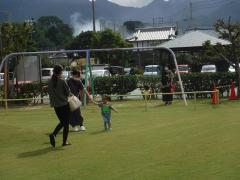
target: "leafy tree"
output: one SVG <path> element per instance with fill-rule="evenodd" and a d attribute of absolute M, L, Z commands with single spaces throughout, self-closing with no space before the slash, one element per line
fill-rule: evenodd
<path fill-rule="evenodd" d="M 118 48 L 131 47 L 131 44 L 127 43 L 120 35 L 121 34 L 111 31 L 113 30 L 108 29 L 107 30 L 99 32 L 95 32 L 89 31 L 80 33 L 79 35 L 75 37 L 67 47 L 67 49 L 77 50 L 84 49 L 95 49 L 114 48 Z M 95 57 L 97 57 L 100 61 L 100 63 L 109 63 L 109 59 L 116 60 L 119 62 L 123 57 L 122 53 L 116 52 L 112 53 L 104 52 L 98 52 Z"/>
<path fill-rule="evenodd" d="M 211 63 L 216 65 L 218 71 L 221 72 L 227 72 L 229 67 L 229 63 L 225 61 L 222 57 L 218 55 L 219 54 L 215 52 L 214 48 L 218 47 L 218 45 L 216 46 L 212 46 L 210 42 L 211 41 L 208 41 L 203 44 L 203 50 L 200 55 L 200 62 L 204 63 L 203 64 L 211 62 Z"/>
<path fill-rule="evenodd" d="M 205 44 L 206 49 L 208 49 L 207 53 L 210 53 L 207 55 L 214 55 L 211 57 L 215 57 L 217 56 L 224 60 L 230 65 L 231 65 L 235 68 L 236 72 L 236 77 L 238 85 L 238 98 L 240 95 L 240 85 L 239 87 L 240 77 L 239 59 L 240 55 L 240 24 L 238 23 L 231 23 L 231 18 L 229 18 L 228 22 L 224 22 L 223 20 L 218 20 L 214 26 L 216 31 L 218 32 L 221 38 L 228 40 L 232 44 L 230 44 L 226 46 L 219 44 L 215 46 L 210 45 L 210 43 Z"/>
<path fill-rule="evenodd" d="M 97 47 L 101 49 L 108 48 L 124 48 L 131 47 L 132 45 L 124 40 L 119 33 L 113 32 L 112 30 L 108 29 L 107 30 L 100 32 L 99 33 L 99 43 Z M 100 61 L 100 63 L 104 63 L 108 64 L 119 65 L 125 64 L 124 59 L 122 59 L 127 57 L 124 57 L 122 52 L 118 51 L 113 51 L 111 52 L 101 52 L 97 54 Z"/>
<path fill-rule="evenodd" d="M 25 22 L 23 23 L 3 23 L 1 27 L 1 49 L 0 53 L 1 57 L 3 57 L 11 53 L 15 52 L 30 51 L 36 51 L 35 44 L 32 39 L 32 34 L 33 28 L 31 24 Z"/>
<path fill-rule="evenodd" d="M 114 32 L 110 29 L 107 29 L 104 31 L 99 32 L 99 41 L 98 48 L 113 48 L 128 47 L 129 45 L 121 36 L 119 33 Z"/>
<path fill-rule="evenodd" d="M 96 32 L 90 31 L 86 31 L 88 32 L 83 32 L 81 33 L 73 39 L 69 45 L 67 45 L 67 49 L 75 49 L 73 50 L 80 49 L 93 49 L 97 47 L 98 41 L 98 34 Z"/>
<path fill-rule="evenodd" d="M 62 49 L 72 40 L 72 36 L 73 32 L 71 28 L 60 19 L 56 16 L 43 16 L 38 19 L 35 25 L 35 41 L 36 39 L 38 49 L 42 50 L 57 49 Z"/>

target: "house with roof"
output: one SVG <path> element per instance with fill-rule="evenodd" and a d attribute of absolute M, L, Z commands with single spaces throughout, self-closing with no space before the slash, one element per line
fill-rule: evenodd
<path fill-rule="evenodd" d="M 228 41 L 220 38 L 219 37 L 219 36 L 215 31 L 211 30 L 191 30 L 193 31 L 189 31 L 182 35 L 181 35 L 174 39 L 167 42 L 161 43 L 163 44 L 158 45 L 158 47 L 166 47 L 171 49 L 176 52 L 179 51 L 191 51 L 195 52 L 201 50 L 203 46 L 203 44 L 207 41 L 211 41 L 209 42 L 213 45 L 215 45 L 219 43 L 223 45 L 229 45 L 232 43 Z"/>
<path fill-rule="evenodd" d="M 175 26 L 168 26 L 164 27 L 159 27 L 143 28 L 139 28 L 128 40 L 129 42 L 133 44 L 134 47 L 146 47 L 155 46 L 175 38 L 177 33 L 177 31 Z"/>
<path fill-rule="evenodd" d="M 192 31 L 187 31 L 185 34 L 181 35 L 174 39 L 167 42 L 161 43 L 163 44 L 158 45 L 158 47 L 164 47 L 169 48 L 175 52 L 175 54 L 182 53 L 187 53 L 195 56 L 199 54 L 203 49 L 203 45 L 206 41 L 210 41 L 211 45 L 214 45 L 221 44 L 226 46 L 231 44 L 231 42 L 227 40 L 223 39 L 221 39 L 217 33 L 218 32 L 216 32 L 212 30 L 190 30 Z M 220 60 L 214 64 L 217 66 L 217 69 L 224 69 L 225 67 L 225 61 L 220 59 L 218 59 Z M 193 65 L 195 71 L 199 71 L 199 68 L 201 64 L 197 65 Z M 193 59 L 188 59 L 188 63 L 193 64 Z"/>

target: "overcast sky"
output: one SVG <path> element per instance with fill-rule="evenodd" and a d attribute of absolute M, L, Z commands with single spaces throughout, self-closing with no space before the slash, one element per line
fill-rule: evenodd
<path fill-rule="evenodd" d="M 153 1 L 155 0 L 107 0 L 115 3 L 116 3 L 123 6 L 138 7 L 142 7 L 147 5 Z M 164 0 L 166 1 L 168 0 Z"/>

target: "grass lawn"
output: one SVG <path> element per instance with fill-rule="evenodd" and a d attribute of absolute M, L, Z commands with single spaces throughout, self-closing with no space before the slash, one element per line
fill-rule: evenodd
<path fill-rule="evenodd" d="M 182 101 L 175 101 L 172 106 L 162 106 L 160 101 L 154 101 L 149 104 L 146 112 L 144 106 L 144 101 L 113 102 L 119 113 L 112 113 L 113 131 L 104 133 L 102 121 L 98 107 L 91 105 L 82 110 L 85 118 L 86 132 L 70 132 L 69 141 L 73 145 L 61 148 L 62 134 L 57 135 L 57 148 L 53 149 L 49 144 L 48 133 L 52 131 L 58 121 L 52 109 L 47 106 L 40 106 L 12 109 L 7 112 L 0 109 L 0 180 L 10 180 L 27 179 L 40 180 L 50 179 L 57 180 L 61 179 L 74 180 L 158 180 L 164 179 L 179 180 L 227 180 L 240 180 L 240 101 L 225 102 L 217 106 L 213 106 L 207 103 L 199 103 L 196 107 L 190 102 L 188 107 L 184 107 Z"/>

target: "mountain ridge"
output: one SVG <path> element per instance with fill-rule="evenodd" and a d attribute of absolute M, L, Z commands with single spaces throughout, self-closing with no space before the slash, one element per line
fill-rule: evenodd
<path fill-rule="evenodd" d="M 233 17 L 233 20 L 240 20 L 238 13 L 240 9 L 240 2 L 236 0 L 226 1 L 219 0 L 219 3 L 213 3 L 218 1 L 217 0 L 210 2 L 207 0 L 202 0 L 200 4 L 194 1 L 193 0 L 192 16 L 192 20 L 190 14 L 190 8 L 188 3 L 184 0 L 171 0 L 167 1 L 159 0 L 155 0 L 148 5 L 141 8 L 137 8 L 121 6 L 106 0 L 98 0 L 95 2 L 96 6 L 96 19 L 103 19 L 111 21 L 122 22 L 129 20 L 137 20 L 147 22 L 152 22 L 154 17 L 163 17 L 164 21 L 171 21 L 189 25 L 190 19 L 195 23 L 192 23 L 201 26 L 211 25 L 219 18 L 226 18 L 229 16 Z M 7 19 L 13 21 L 23 21 L 32 17 L 36 19 L 42 16 L 57 16 L 65 22 L 69 24 L 71 21 L 71 16 L 75 13 L 81 14 L 81 19 L 85 21 L 91 21 L 92 15 L 91 2 L 87 1 L 71 0 L 66 1 L 60 0 L 2 0 L 0 3 L 0 16 L 2 21 Z"/>

